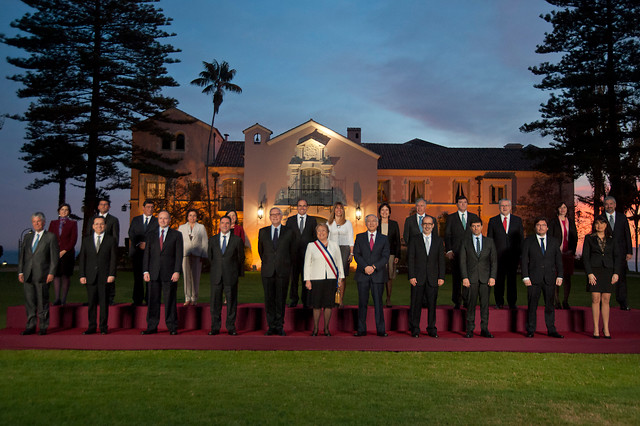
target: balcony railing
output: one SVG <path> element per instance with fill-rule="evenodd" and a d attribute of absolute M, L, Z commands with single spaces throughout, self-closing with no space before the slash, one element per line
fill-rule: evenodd
<path fill-rule="evenodd" d="M 281 204 L 296 205 L 298 200 L 302 198 L 302 199 L 306 200 L 309 206 L 332 206 L 337 201 L 342 201 L 335 198 L 338 193 L 334 192 L 335 188 L 324 190 L 312 190 L 288 188 L 286 199 L 282 200 Z"/>

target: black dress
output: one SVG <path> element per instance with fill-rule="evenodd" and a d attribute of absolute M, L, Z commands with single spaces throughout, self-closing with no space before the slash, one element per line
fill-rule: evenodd
<path fill-rule="evenodd" d="M 585 272 L 587 275 L 594 274 L 596 278 L 596 285 L 591 285 L 587 277 L 586 292 L 615 293 L 615 285 L 611 284 L 612 274 L 620 274 L 619 267 L 616 262 L 618 262 L 618 249 L 611 237 L 607 237 L 603 240 L 599 239 L 596 234 L 591 234 L 585 237 L 583 248 L 583 259 Z"/>

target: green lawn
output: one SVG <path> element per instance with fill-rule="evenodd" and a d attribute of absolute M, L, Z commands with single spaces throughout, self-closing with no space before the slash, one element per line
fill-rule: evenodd
<path fill-rule="evenodd" d="M 17 273 L 13 271 L 7 271 L 6 268 L 0 268 L 0 328 L 6 327 L 6 310 L 8 306 L 24 304 L 22 288 L 17 279 Z M 263 302 L 263 291 L 259 272 L 247 272 L 244 277 L 240 279 L 239 290 L 239 303 Z M 585 277 L 582 273 L 573 276 L 573 283 L 570 301 L 571 306 L 590 306 L 590 295 L 585 290 Z M 116 302 L 123 303 L 130 303 L 133 285 L 133 277 L 131 271 L 119 271 L 117 278 Z M 410 288 L 406 275 L 399 275 L 394 282 L 394 287 L 392 293 L 392 305 L 408 305 L 410 300 Z M 640 308 L 640 277 L 636 274 L 630 274 L 628 278 L 629 301 L 631 308 Z M 77 273 L 72 278 L 68 302 L 86 302 L 86 289 L 79 284 Z M 357 287 L 352 274 L 348 279 L 345 299 L 346 305 L 357 305 Z M 451 276 L 448 275 L 445 284 L 439 291 L 438 304 L 443 305 L 451 305 Z M 208 303 L 210 299 L 209 274 L 202 274 L 199 302 Z M 526 307 L 526 288 L 519 280 L 518 285 L 518 304 Z M 184 302 L 182 279 L 178 285 L 178 302 Z M 53 286 L 51 286 L 51 300 L 53 300 Z M 493 303 L 493 294 L 490 299 Z M 616 303 L 613 299 L 612 306 Z"/>
<path fill-rule="evenodd" d="M 523 354 L 505 353 L 419 353 L 169 351 L 0 351 L 0 421 L 2 425 L 69 424 L 333 424 L 521 423 L 636 424 L 640 423 L 640 355 Z"/>

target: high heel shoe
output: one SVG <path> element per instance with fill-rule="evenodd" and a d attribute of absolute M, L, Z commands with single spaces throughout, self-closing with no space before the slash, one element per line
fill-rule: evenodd
<path fill-rule="evenodd" d="M 310 335 L 312 336 L 316 336 L 318 335 L 318 331 L 317 330 L 313 330 L 312 334 Z"/>
<path fill-rule="evenodd" d="M 592 337 L 595 339 L 600 339 L 600 335 L 595 335 L 595 333 Z"/>
<path fill-rule="evenodd" d="M 604 329 L 602 331 L 603 338 L 606 339 L 611 339 L 611 335 L 610 334 L 608 335 L 605 334 Z"/>
<path fill-rule="evenodd" d="M 324 334 L 325 336 L 330 337 L 331 335 L 330 331 L 327 329 L 325 329 Z"/>

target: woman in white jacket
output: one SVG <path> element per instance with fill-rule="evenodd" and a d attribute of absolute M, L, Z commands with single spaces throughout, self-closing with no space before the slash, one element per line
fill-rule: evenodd
<path fill-rule="evenodd" d="M 329 324 L 333 307 L 335 307 L 335 295 L 339 279 L 344 279 L 344 269 L 341 260 L 340 246 L 335 242 L 329 240 L 329 226 L 323 223 L 316 226 L 317 240 L 308 244 L 305 257 L 304 268 L 304 279 L 306 283 L 306 287 L 310 292 L 311 304 L 313 308 L 313 315 L 314 325 L 312 336 L 317 336 L 320 316 L 324 310 L 324 334 L 330 337 Z"/>
<path fill-rule="evenodd" d="M 205 226 L 197 222 L 198 218 L 198 211 L 194 209 L 187 210 L 187 222 L 179 226 L 178 230 L 182 233 L 183 241 L 183 262 L 182 266 L 183 272 L 185 301 L 184 306 L 192 305 L 196 305 L 197 301 L 202 267 L 202 258 L 207 258 L 208 238 Z"/>

